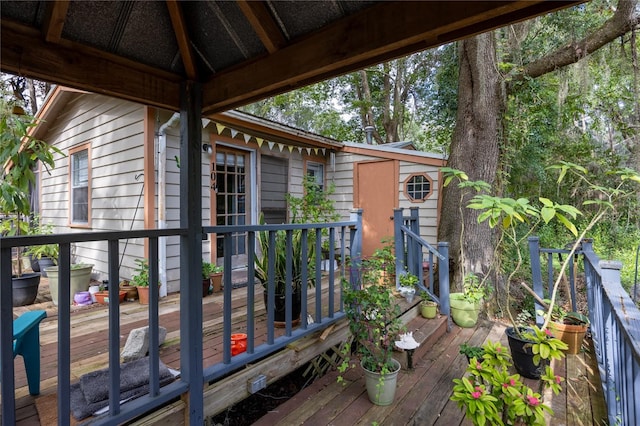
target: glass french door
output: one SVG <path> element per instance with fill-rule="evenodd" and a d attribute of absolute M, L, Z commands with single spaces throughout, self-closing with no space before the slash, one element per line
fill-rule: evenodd
<path fill-rule="evenodd" d="M 216 154 L 215 163 L 216 213 L 216 225 L 244 225 L 250 222 L 248 216 L 250 211 L 247 183 L 249 182 L 248 169 L 249 157 L 246 153 L 218 147 Z M 247 258 L 247 235 L 245 231 L 232 234 L 231 255 L 234 268 L 246 266 Z M 222 236 L 216 236 L 216 243 L 217 258 L 221 259 L 226 255 Z"/>

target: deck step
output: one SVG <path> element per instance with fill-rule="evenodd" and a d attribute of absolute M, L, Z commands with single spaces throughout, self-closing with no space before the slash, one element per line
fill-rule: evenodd
<path fill-rule="evenodd" d="M 417 315 L 406 324 L 406 330 L 413 333 L 413 337 L 420 345 L 414 352 L 412 358 L 422 358 L 433 346 L 447 331 L 447 316 L 439 315 L 433 319 L 426 319 L 419 315 Z M 400 362 L 402 369 L 407 369 L 408 363 L 408 354 L 404 351 L 397 350 L 394 354 L 394 358 Z"/>

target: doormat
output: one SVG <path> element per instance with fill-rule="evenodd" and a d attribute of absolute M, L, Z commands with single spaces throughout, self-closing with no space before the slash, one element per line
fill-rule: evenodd
<path fill-rule="evenodd" d="M 41 426 L 54 426 L 58 425 L 57 406 L 57 394 L 50 394 L 48 395 L 41 396 L 35 399 L 35 403 Z M 81 424 L 80 422 L 76 421 L 69 412 L 70 424 L 71 426 L 75 426 Z"/>

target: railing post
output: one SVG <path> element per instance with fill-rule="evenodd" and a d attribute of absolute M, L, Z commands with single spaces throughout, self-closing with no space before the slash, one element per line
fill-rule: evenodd
<path fill-rule="evenodd" d="M 360 283 L 362 243 L 362 209 L 352 209 L 349 220 L 357 222 L 355 229 L 351 228 L 350 243 L 350 272 L 349 281 L 352 289 L 356 289 L 359 283 Z"/>
<path fill-rule="evenodd" d="M 528 243 L 529 247 L 531 268 L 532 272 L 533 290 L 540 298 L 544 299 L 543 287 L 541 269 L 540 256 L 539 237 L 535 236 L 528 237 Z M 535 300 L 534 301 L 536 316 L 536 325 L 541 326 L 544 322 L 544 317 L 538 313 L 543 309 L 541 304 Z"/>
<path fill-rule="evenodd" d="M 186 400 L 189 411 L 186 417 L 190 425 L 202 425 L 204 421 L 203 382 L 202 293 L 199 287 L 193 284 L 202 281 L 201 269 L 202 261 L 202 195 L 201 178 L 202 160 L 201 155 L 202 123 L 201 119 L 202 101 L 202 84 L 190 81 L 180 85 L 180 157 L 181 161 L 180 176 L 181 197 L 180 202 L 180 227 L 187 230 L 180 237 L 180 336 L 181 354 L 180 365 L 182 382 L 189 384 L 189 392 Z"/>
<path fill-rule="evenodd" d="M 416 270 L 411 269 L 411 272 L 419 278 L 420 283 L 422 279 L 422 252 L 421 245 L 417 241 L 412 238 L 410 242 L 407 239 L 407 244 L 411 244 L 411 250 L 407 250 L 412 255 L 409 261 L 411 268 L 416 268 Z M 416 235 L 420 235 L 419 208 L 414 206 L 415 207 L 410 207 L 411 227 L 410 228 Z"/>
<path fill-rule="evenodd" d="M 409 245 L 408 238 L 406 240 L 401 230 L 403 223 L 403 208 L 396 208 L 393 215 L 394 221 L 394 241 L 395 263 L 395 281 L 396 289 L 400 288 L 399 281 L 400 275 L 404 274 L 405 268 L 404 260 L 405 240 Z"/>
<path fill-rule="evenodd" d="M 438 242 L 438 250 L 445 260 L 440 260 L 438 265 L 439 277 L 439 287 L 440 309 L 442 314 L 447 316 L 447 328 L 449 332 L 451 328 L 451 323 L 449 299 L 449 242 Z"/>

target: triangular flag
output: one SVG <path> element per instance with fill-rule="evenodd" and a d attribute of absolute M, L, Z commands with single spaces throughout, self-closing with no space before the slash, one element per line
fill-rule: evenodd
<path fill-rule="evenodd" d="M 289 145 L 287 147 L 290 153 L 292 153 L 292 152 L 294 148 L 293 146 Z"/>
<path fill-rule="evenodd" d="M 234 129 L 230 129 L 231 135 L 233 139 L 236 135 L 237 135 L 238 131 Z"/>
<path fill-rule="evenodd" d="M 278 143 L 278 147 L 280 152 L 282 152 L 284 148 L 284 144 L 280 143 Z"/>
<path fill-rule="evenodd" d="M 216 124 L 216 128 L 219 135 L 224 131 L 225 127 L 224 125 L 217 123 Z"/>
<path fill-rule="evenodd" d="M 251 136 L 246 134 L 243 134 L 245 143 L 248 143 L 251 138 Z"/>
<path fill-rule="evenodd" d="M 318 148 L 314 148 L 314 151 L 317 156 L 318 154 L 319 149 Z"/>
<path fill-rule="evenodd" d="M 321 151 L 323 155 L 326 155 L 326 149 L 324 148 L 322 148 Z"/>
<path fill-rule="evenodd" d="M 268 145 L 270 150 L 272 150 L 273 147 L 275 143 L 271 141 L 267 141 Z"/>
<path fill-rule="evenodd" d="M 308 155 L 312 154 L 311 153 L 311 148 L 309 147 L 306 148 L 307 154 Z"/>
<path fill-rule="evenodd" d="M 259 147 L 261 147 L 264 141 L 262 138 L 256 138 L 257 143 Z"/>
<path fill-rule="evenodd" d="M 297 147 L 298 152 L 301 154 L 302 154 L 302 147 Z"/>

